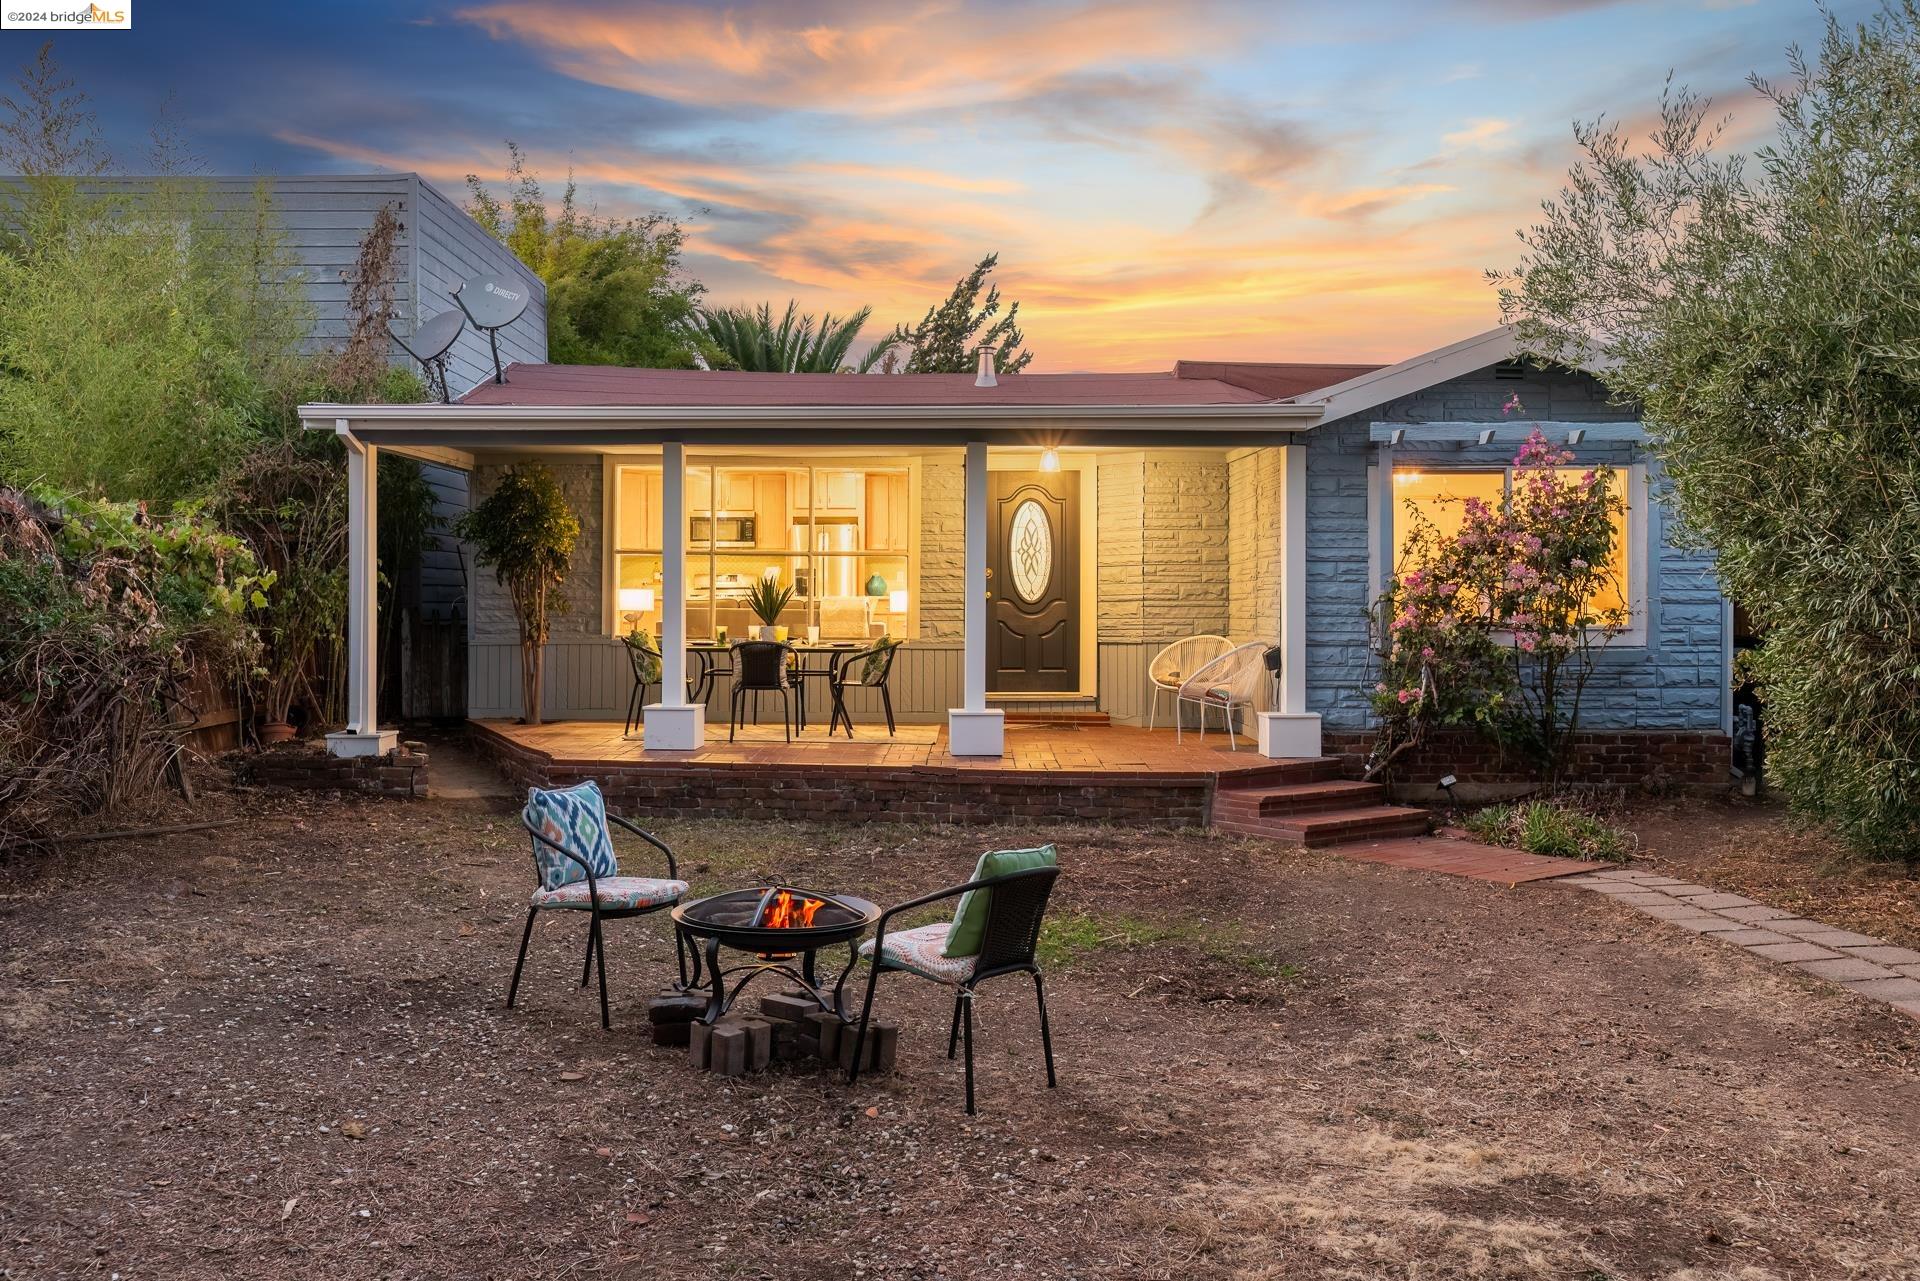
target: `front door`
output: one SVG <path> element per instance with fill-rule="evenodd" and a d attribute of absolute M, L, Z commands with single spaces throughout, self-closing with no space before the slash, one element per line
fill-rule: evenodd
<path fill-rule="evenodd" d="M 988 627 L 988 689 L 995 692 L 1070 693 L 1080 690 L 1079 649 L 1079 473 L 997 472 L 989 472 Z"/>

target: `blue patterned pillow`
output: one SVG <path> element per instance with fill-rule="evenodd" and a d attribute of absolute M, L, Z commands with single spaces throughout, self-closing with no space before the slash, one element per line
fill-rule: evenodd
<path fill-rule="evenodd" d="M 604 801 L 597 784 L 590 780 L 567 789 L 530 789 L 522 817 L 529 827 L 562 846 L 591 866 L 595 878 L 617 875 L 617 861 L 609 833 Z M 533 852 L 541 880 L 541 888 L 550 891 L 586 878 L 586 872 L 578 863 L 537 840 L 532 840 Z"/>

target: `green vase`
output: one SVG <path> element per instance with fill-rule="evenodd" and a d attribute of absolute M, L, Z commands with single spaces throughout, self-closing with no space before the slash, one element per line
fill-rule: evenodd
<path fill-rule="evenodd" d="M 875 573 L 867 581 L 864 592 L 870 597 L 882 597 L 888 595 L 888 584 L 882 575 Z"/>

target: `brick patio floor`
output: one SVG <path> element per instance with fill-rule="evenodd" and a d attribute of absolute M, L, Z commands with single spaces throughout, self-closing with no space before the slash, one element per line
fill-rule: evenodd
<path fill-rule="evenodd" d="M 1908 1015 L 1920 1020 L 1920 953 L 1759 903 L 1751 899 L 1653 873 L 1614 869 L 1565 879 L 1562 883 L 1603 894 L 1644 914 L 1742 948 L 1761 959 L 1843 986 L 1861 995 L 1888 1003 Z"/>

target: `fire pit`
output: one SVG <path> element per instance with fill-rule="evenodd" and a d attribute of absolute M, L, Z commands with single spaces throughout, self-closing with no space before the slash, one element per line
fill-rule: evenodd
<path fill-rule="evenodd" d="M 858 940 L 881 914 L 878 906 L 864 899 L 784 886 L 734 890 L 675 907 L 670 914 L 692 958 L 691 975 L 681 985 L 683 990 L 709 989 L 708 1005 L 700 1022 L 716 1024 L 750 981 L 764 972 L 777 972 L 797 982 L 823 1010 L 845 1020 L 840 993 L 856 962 Z M 816 968 L 816 951 L 842 943 L 848 945 L 848 958 L 829 997 L 822 989 Z M 721 947 L 754 955 L 756 961 L 723 969 L 719 962 Z M 704 963 L 699 941 L 705 938 Z"/>

